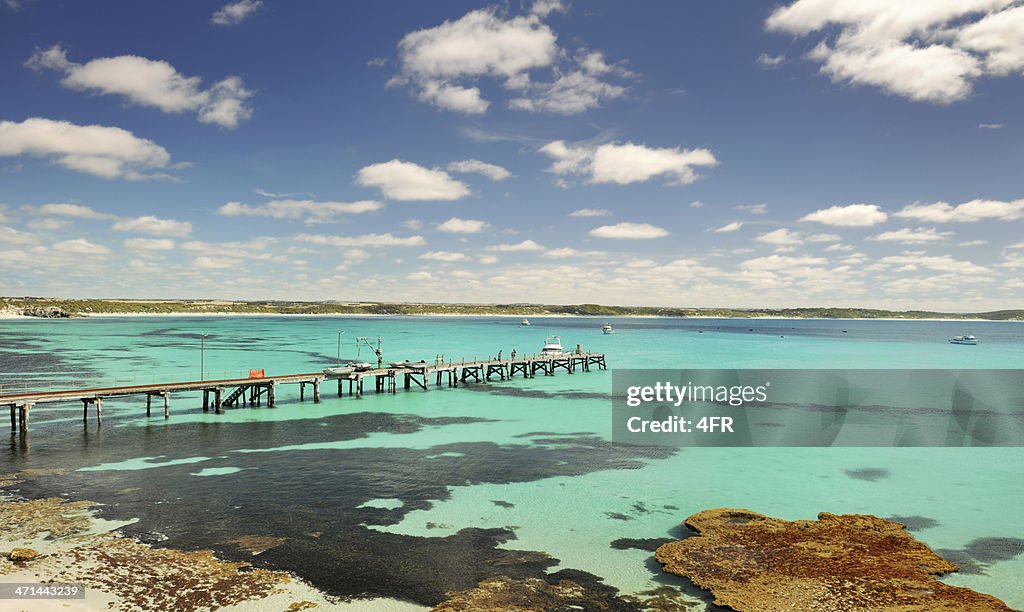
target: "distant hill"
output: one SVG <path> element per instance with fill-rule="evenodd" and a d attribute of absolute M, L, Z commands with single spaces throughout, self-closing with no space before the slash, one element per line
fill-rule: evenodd
<path fill-rule="evenodd" d="M 1002 321 L 1024 321 L 1024 310 L 1005 310 L 976 313 L 954 313 L 931 311 L 896 311 L 860 308 L 822 308 L 750 309 L 638 307 L 589 304 L 570 305 L 514 304 L 474 304 L 342 302 L 183 300 L 65 299 L 30 297 L 0 298 L 0 315 L 57 318 L 118 314 L 253 314 L 279 315 L 312 314 L 433 315 L 493 315 L 526 316 L 564 315 L 579 316 L 653 316 L 676 317 L 750 318 L 901 319 L 978 319 Z"/>

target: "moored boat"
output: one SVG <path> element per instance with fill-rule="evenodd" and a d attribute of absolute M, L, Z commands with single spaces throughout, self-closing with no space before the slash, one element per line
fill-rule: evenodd
<path fill-rule="evenodd" d="M 607 323 L 602 326 L 602 330 L 603 334 L 613 334 L 615 331 L 612 325 Z"/>
<path fill-rule="evenodd" d="M 953 344 L 968 345 L 977 345 L 978 341 L 975 336 L 968 334 L 964 335 L 956 336 L 949 340 L 949 343 Z"/>
<path fill-rule="evenodd" d="M 520 326 L 522 327 L 526 327 L 531 325 L 528 319 L 524 318 L 525 319 L 522 319 Z"/>
<path fill-rule="evenodd" d="M 545 339 L 545 344 L 540 354 L 543 357 L 560 357 L 567 354 L 562 345 L 558 336 L 551 336 Z"/>

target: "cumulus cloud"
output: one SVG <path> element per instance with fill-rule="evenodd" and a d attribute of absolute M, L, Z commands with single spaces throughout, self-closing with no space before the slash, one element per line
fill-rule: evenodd
<path fill-rule="evenodd" d="M 1024 25 L 1024 7 L 1014 5 L 1016 0 L 958 0 L 954 1 L 910 0 L 899 2 L 848 0 L 798 0 L 774 10 L 766 22 L 768 30 L 803 36 L 820 31 L 838 30 L 833 39 L 824 38 L 807 57 L 821 64 L 821 72 L 836 82 L 877 87 L 888 93 L 916 101 L 945 104 L 968 98 L 972 93 L 974 82 L 983 75 L 1001 76 L 1024 69 L 1024 42 L 1019 34 Z"/>
<path fill-rule="evenodd" d="M 871 204 L 852 204 L 843 206 L 835 206 L 810 213 L 800 218 L 800 221 L 812 221 L 832 226 L 847 227 L 866 227 L 885 222 L 889 216 L 879 206 Z"/>
<path fill-rule="evenodd" d="M 743 226 L 743 222 L 732 222 L 712 230 L 715 233 L 727 233 L 734 232 L 738 230 Z"/>
<path fill-rule="evenodd" d="M 560 259 L 586 257 L 587 258 L 602 257 L 606 254 L 602 251 L 582 251 L 567 247 L 550 249 L 543 253 L 542 257 L 550 259 Z"/>
<path fill-rule="evenodd" d="M 447 169 L 450 172 L 465 173 L 475 173 L 480 174 L 493 181 L 503 181 L 511 176 L 511 172 L 500 166 L 473 159 L 461 161 L 455 161 L 448 164 Z"/>
<path fill-rule="evenodd" d="M 532 240 L 526 240 L 515 244 L 502 244 L 486 247 L 487 251 L 508 252 L 541 251 L 546 248 Z"/>
<path fill-rule="evenodd" d="M 112 219 L 113 215 L 99 212 L 85 205 L 69 203 L 48 203 L 37 206 L 23 206 L 22 210 L 34 215 L 53 216 L 91 220 Z"/>
<path fill-rule="evenodd" d="M 16 230 L 12 228 L 4 226 L 0 226 L 0 243 L 6 246 L 15 245 L 29 245 L 38 243 L 38 238 L 33 234 Z"/>
<path fill-rule="evenodd" d="M 618 64 L 607 64 L 601 51 L 583 50 L 574 56 L 558 46 L 556 33 L 542 20 L 555 11 L 565 11 L 565 4 L 552 0 L 535 3 L 529 14 L 513 16 L 493 8 L 474 9 L 458 19 L 406 34 L 398 44 L 401 73 L 389 81 L 389 86 L 410 85 L 418 99 L 443 109 L 470 114 L 483 114 L 492 103 L 485 99 L 478 84 L 484 78 L 500 81 L 506 91 L 516 92 L 508 106 L 513 109 L 569 114 L 581 112 L 599 105 L 602 101 L 622 97 L 627 90 L 624 86 L 606 82 L 605 76 L 628 78 L 634 75 Z M 535 70 L 551 71 L 551 80 L 535 81 L 530 75 Z"/>
<path fill-rule="evenodd" d="M 175 249 L 176 243 L 170 239 L 131 238 L 123 241 L 123 245 L 126 250 L 137 252 L 167 251 Z"/>
<path fill-rule="evenodd" d="M 573 217 L 601 217 L 610 215 L 612 213 L 606 209 L 594 208 L 586 208 L 580 209 L 571 212 L 568 216 Z"/>
<path fill-rule="evenodd" d="M 421 254 L 419 257 L 421 259 L 445 262 L 450 262 L 463 261 L 468 259 L 467 255 L 459 252 L 439 251 L 432 251 Z"/>
<path fill-rule="evenodd" d="M 35 70 L 51 69 L 64 73 L 61 84 L 67 88 L 107 95 L 119 95 L 139 106 L 155 107 L 167 113 L 196 112 L 201 122 L 216 124 L 226 128 L 233 128 L 253 114 L 247 101 L 253 93 L 245 88 L 241 77 L 230 76 L 205 89 L 201 88 L 202 78 L 180 74 L 169 62 L 132 55 L 98 58 L 83 64 L 68 61 L 66 51 L 58 44 L 48 49 L 37 51 L 25 64 Z"/>
<path fill-rule="evenodd" d="M 167 219 L 162 219 L 151 215 L 121 219 L 111 227 L 116 231 L 128 231 L 158 235 L 184 237 L 191 233 L 192 227 L 191 223 Z"/>
<path fill-rule="evenodd" d="M 700 166 L 715 166 L 718 162 L 712 153 L 706 149 L 651 148 L 644 145 L 609 143 L 598 146 L 570 145 L 560 140 L 545 145 L 538 150 L 554 160 L 549 170 L 554 173 L 562 175 L 571 174 L 582 175 L 591 183 L 627 184 L 646 181 L 659 176 L 667 177 L 669 185 L 682 185 L 692 183 L 700 177 L 693 168 Z"/>
<path fill-rule="evenodd" d="M 779 229 L 759 235 L 755 238 L 756 241 L 776 246 L 797 246 L 803 244 L 804 240 L 798 232 L 794 232 L 785 228 Z"/>
<path fill-rule="evenodd" d="M 901 255 L 884 257 L 878 260 L 878 264 L 885 266 L 899 265 L 903 271 L 912 271 L 920 267 L 941 272 L 948 272 L 962 274 L 984 274 L 990 272 L 987 268 L 970 262 L 957 260 L 948 255 L 936 256 L 928 256 L 917 253 L 906 252 Z"/>
<path fill-rule="evenodd" d="M 394 159 L 387 162 L 372 164 L 362 168 L 357 172 L 356 185 L 377 188 L 389 199 L 402 201 L 457 200 L 470 195 L 470 190 L 466 184 L 452 178 L 446 171 L 437 168 L 429 169 L 410 162 Z"/>
<path fill-rule="evenodd" d="M 894 216 L 935 223 L 956 222 L 974 222 L 989 219 L 1009 221 L 1024 219 L 1024 199 L 1009 201 L 989 200 L 977 199 L 955 206 L 942 202 L 927 204 L 912 204 L 897 212 Z"/>
<path fill-rule="evenodd" d="M 252 216 L 291 220 L 302 220 L 307 224 L 333 222 L 346 215 L 374 212 L 381 209 L 384 205 L 378 201 L 367 200 L 352 202 L 319 201 L 309 200 L 292 200 L 273 200 L 261 205 L 249 205 L 238 202 L 229 202 L 218 208 L 217 213 L 222 216 Z"/>
<path fill-rule="evenodd" d="M 106 255 L 110 253 L 110 249 L 104 246 L 89 241 L 83 238 L 78 238 L 55 243 L 52 248 L 57 251 L 64 253 L 79 255 Z"/>
<path fill-rule="evenodd" d="M 264 6 L 263 0 L 238 0 L 238 1 L 227 4 L 213 14 L 210 22 L 216 25 L 228 26 L 237 25 Z"/>
<path fill-rule="evenodd" d="M 149 140 L 137 137 L 129 131 L 120 128 L 95 125 L 82 126 L 65 121 L 58 121 L 41 118 L 30 118 L 19 123 L 8 121 L 0 121 L 0 156 L 17 156 L 26 155 L 50 158 L 66 168 L 108 179 L 121 178 L 129 180 L 165 179 L 172 178 L 165 173 L 153 171 L 170 166 L 170 155 L 164 148 Z"/>
<path fill-rule="evenodd" d="M 422 236 L 397 237 L 389 233 L 374 233 L 360 236 L 333 236 L 310 234 L 301 234 L 295 237 L 295 241 L 311 244 L 345 247 L 376 247 L 399 246 L 421 246 L 427 243 Z"/>
<path fill-rule="evenodd" d="M 669 235 L 668 231 L 662 228 L 646 223 L 638 223 L 624 222 L 620 224 L 601 226 L 590 231 L 589 235 L 602 238 L 623 239 L 654 239 L 664 237 Z"/>
<path fill-rule="evenodd" d="M 757 59 L 758 65 L 766 69 L 774 69 L 780 67 L 786 60 L 785 54 L 781 54 L 773 56 L 763 52 Z"/>
<path fill-rule="evenodd" d="M 472 234 L 479 233 L 486 229 L 489 225 L 485 222 L 481 220 L 473 220 L 453 217 L 437 225 L 437 229 L 442 232 L 453 233 Z"/>
<path fill-rule="evenodd" d="M 951 232 L 939 232 L 934 228 L 924 228 L 920 227 L 915 229 L 909 228 L 903 228 L 898 230 L 886 232 L 870 237 L 868 240 L 897 242 L 907 244 L 924 244 L 945 241 L 954 234 Z"/>

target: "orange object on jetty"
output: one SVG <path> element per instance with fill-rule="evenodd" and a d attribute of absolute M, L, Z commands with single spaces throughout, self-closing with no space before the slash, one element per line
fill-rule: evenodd
<path fill-rule="evenodd" d="M 260 378 L 265 378 L 265 369 L 249 369 L 249 379 Z"/>

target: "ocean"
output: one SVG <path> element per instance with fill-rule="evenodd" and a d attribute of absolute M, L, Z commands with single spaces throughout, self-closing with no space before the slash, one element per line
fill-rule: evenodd
<path fill-rule="evenodd" d="M 611 369 L 622 368 L 1024 368 L 1024 323 L 996 322 L 531 317 L 530 328 L 508 317 L 186 317 L 96 318 L 65 320 L 0 320 L 0 382 L 5 390 L 197 379 L 203 362 L 206 379 L 245 376 L 250 368 L 273 374 L 314 372 L 335 364 L 341 331 L 341 360 L 377 361 L 371 350 L 356 337 L 381 338 L 385 361 L 476 358 L 538 352 L 548 335 L 559 335 L 564 346 L 606 353 L 610 369 L 475 385 L 339 398 L 333 382 L 322 385 L 322 402 L 300 401 L 297 386 L 278 387 L 276 407 L 258 406 L 203 413 L 199 393 L 172 394 L 168 421 L 159 408 L 147 419 L 143 397 L 105 400 L 102 428 L 92 418 L 83 426 L 81 403 L 37 406 L 26 438 L 11 434 L 0 471 L 62 470 L 24 482 L 18 493 L 30 497 L 56 496 L 99 502 L 102 518 L 133 522 L 122 531 L 143 541 L 179 549 L 213 548 L 220 556 L 293 572 L 326 593 L 345 598 L 392 598 L 426 607 L 489 576 L 531 577 L 556 572 L 584 583 L 601 581 L 629 595 L 672 586 L 697 602 L 708 598 L 678 578 L 662 573 L 643 543 L 684 536 L 683 519 L 707 508 L 742 508 L 785 519 L 814 519 L 819 512 L 897 517 L 919 539 L 964 569 L 942 580 L 994 595 L 1013 607 L 1024 608 L 1024 477 L 1024 448 L 694 448 L 636 447 L 611 444 Z M 253 558 L 230 541 L 253 535 L 285 538 L 282 543 Z M 978 346 L 951 345 L 946 339 L 965 332 L 979 336 Z M 614 324 L 617 333 L 602 335 L 604 322 Z"/>

